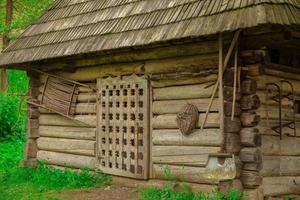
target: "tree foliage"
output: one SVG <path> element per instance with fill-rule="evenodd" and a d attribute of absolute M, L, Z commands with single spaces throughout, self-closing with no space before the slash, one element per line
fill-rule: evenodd
<path fill-rule="evenodd" d="M 0 17 L 0 33 L 2 37 L 5 32 L 9 34 L 10 39 L 14 40 L 21 32 L 24 29 L 39 18 L 39 16 L 43 14 L 45 10 L 49 7 L 53 0 L 13 0 L 13 18 L 12 23 L 10 26 L 6 26 L 5 22 L 6 10 L 6 0 L 0 0 L 0 10 L 1 8 Z"/>

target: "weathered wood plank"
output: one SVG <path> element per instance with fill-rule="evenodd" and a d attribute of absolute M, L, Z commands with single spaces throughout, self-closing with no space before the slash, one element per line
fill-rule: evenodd
<path fill-rule="evenodd" d="M 154 164 L 153 169 L 153 174 L 154 178 L 159 179 L 167 179 L 165 175 L 165 172 L 166 168 L 169 168 L 171 172 L 172 177 L 173 177 L 180 181 L 185 181 L 199 183 L 217 183 L 215 182 L 207 179 L 203 177 L 205 170 L 205 168 L 199 167 L 176 166 L 177 165 L 164 165 Z"/>
<path fill-rule="evenodd" d="M 263 181 L 263 185 L 264 191 L 265 196 L 278 196 L 290 194 L 300 194 L 299 185 L 300 181 L 300 177 L 298 176 L 290 176 L 282 177 L 284 176 L 280 176 L 276 177 L 264 177 Z"/>
<path fill-rule="evenodd" d="M 271 127 L 279 125 L 279 124 L 278 120 L 269 120 L 269 122 L 266 120 L 261 120 L 257 127 L 255 128 L 259 129 L 259 133 L 263 135 L 269 135 L 278 136 L 278 134 L 274 131 L 273 131 Z M 284 127 L 283 129 L 283 133 L 286 135 L 294 135 L 294 130 L 287 127 Z M 297 131 L 296 134 L 298 138 L 300 135 L 300 122 L 296 122 L 296 129 Z M 286 121 L 284 121 L 282 122 L 286 123 Z"/>
<path fill-rule="evenodd" d="M 202 129 L 204 130 L 198 129 L 194 130 L 190 135 L 186 136 L 181 133 L 180 130 L 176 129 L 166 129 L 162 130 L 154 130 L 152 134 L 153 138 L 153 144 L 156 145 L 163 145 L 194 146 L 220 146 L 222 142 L 222 135 L 220 130 L 218 129 Z"/>
<path fill-rule="evenodd" d="M 268 106 L 268 107 L 263 105 L 258 109 L 256 111 L 257 114 L 260 115 L 261 119 L 278 120 L 279 118 L 279 110 L 278 106 Z M 293 110 L 291 109 L 283 108 L 282 111 L 282 120 L 293 120 Z M 300 114 L 296 114 L 296 116 L 295 117 L 297 122 L 300 122 Z"/>
<path fill-rule="evenodd" d="M 157 88 L 167 87 L 174 86 L 192 85 L 195 84 L 201 84 L 209 82 L 212 82 L 217 80 L 217 75 L 212 72 L 208 73 L 210 72 L 208 71 L 206 76 L 197 75 L 193 76 L 193 74 L 182 76 L 184 75 L 176 75 L 179 77 L 173 78 L 171 77 L 167 79 L 153 80 L 152 78 L 151 83 L 152 87 Z M 162 77 L 164 76 L 162 75 L 161 75 Z"/>
<path fill-rule="evenodd" d="M 210 147 L 192 146 L 162 146 L 154 145 L 152 149 L 152 156 L 156 157 L 165 156 L 175 156 L 194 155 L 204 155 L 217 153 L 220 151 L 220 147 Z"/>
<path fill-rule="evenodd" d="M 58 115 L 54 114 L 41 114 L 39 120 L 40 125 L 62 126 L 84 127 L 84 125 L 85 124 L 79 123 L 82 122 L 86 123 L 91 126 L 96 127 L 96 115 L 78 115 L 74 117 L 77 121 L 69 119 L 63 116 Z"/>
<path fill-rule="evenodd" d="M 269 83 L 277 83 L 284 78 L 267 75 L 264 75 L 262 76 L 257 76 L 252 78 L 257 81 L 257 85 L 258 89 L 263 90 L 267 89 L 266 88 L 266 84 Z M 296 80 L 290 80 L 289 78 L 289 81 L 293 84 L 295 91 L 296 94 L 300 94 L 300 81 Z M 290 87 L 286 84 L 284 84 L 282 88 L 283 88 L 283 91 L 290 91 Z"/>
<path fill-rule="evenodd" d="M 152 159 L 154 164 L 165 164 L 191 166 L 199 166 L 206 167 L 206 166 L 208 159 L 208 154 L 201 154 L 199 155 L 185 155 L 161 156 L 154 156 Z"/>
<path fill-rule="evenodd" d="M 96 136 L 96 129 L 94 128 L 73 127 L 69 127 L 51 126 L 40 126 L 38 130 L 39 130 L 39 132 L 40 136 L 44 137 L 63 138 L 75 139 L 90 140 L 95 140 Z"/>
<path fill-rule="evenodd" d="M 95 141 L 79 140 L 69 139 L 53 138 L 41 137 L 37 139 L 37 145 L 40 150 L 53 151 L 55 152 L 68 153 L 79 155 L 83 155 L 94 156 L 95 154 Z"/>
<path fill-rule="evenodd" d="M 156 114 L 176 114 L 180 112 L 187 104 L 192 104 L 196 106 L 198 108 L 199 112 L 205 112 L 209 103 L 209 99 L 207 98 L 203 99 L 198 99 L 178 100 L 168 100 L 154 101 L 153 104 L 153 113 Z M 210 111 L 218 111 L 219 107 L 218 106 L 218 101 L 216 100 L 214 100 L 212 107 Z"/>
<path fill-rule="evenodd" d="M 154 117 L 153 120 L 153 128 L 156 129 L 174 129 L 178 128 L 178 126 L 176 120 L 177 115 L 175 114 L 166 114 L 162 115 L 159 115 Z M 219 114 L 217 113 L 210 113 L 208 116 L 206 123 L 205 128 L 219 128 L 220 124 L 219 123 Z M 200 128 L 202 122 L 204 118 L 204 114 L 200 114 L 199 116 L 199 120 L 196 128 Z"/>
<path fill-rule="evenodd" d="M 144 62 L 127 63 L 115 64 L 108 64 L 82 68 L 78 68 L 73 72 L 60 72 L 58 75 L 63 77 L 69 79 L 77 81 L 91 81 L 96 79 L 100 77 L 109 76 L 113 75 L 114 76 L 136 74 L 158 74 L 162 73 L 185 72 L 198 72 L 205 69 L 209 69 L 216 68 L 217 64 L 217 54 L 214 53 L 210 54 L 196 55 L 190 56 L 151 60 Z"/>
<path fill-rule="evenodd" d="M 284 139 L 280 140 L 279 136 L 262 136 L 262 151 L 263 155 L 278 155 L 285 156 L 283 155 L 290 156 L 300 156 L 300 138 L 290 137 L 284 137 L 282 138 Z"/>
<path fill-rule="evenodd" d="M 267 177 L 278 176 L 300 176 L 300 157 L 298 156 L 264 156 L 263 159 L 263 168 L 261 172 L 263 176 Z"/>
<path fill-rule="evenodd" d="M 216 40 L 205 40 L 205 41 L 189 43 L 190 44 L 174 44 L 172 45 L 154 48 L 150 48 L 141 50 L 132 51 L 128 52 L 121 52 L 113 54 L 102 56 L 97 56 L 93 58 L 83 59 L 77 59 L 73 65 L 75 67 L 83 67 L 99 65 L 115 63 L 126 63 L 136 61 L 140 61 L 158 59 L 173 57 L 184 56 L 189 56 L 193 55 L 202 54 L 217 53 L 218 49 L 218 45 Z M 54 63 L 54 64 L 43 66 L 42 67 L 47 69 L 51 69 L 64 68 L 70 65 L 69 63 Z"/>
<path fill-rule="evenodd" d="M 189 85 L 179 86 L 169 87 L 159 88 L 155 88 L 153 91 L 153 96 L 154 100 L 170 100 L 189 99 L 205 98 L 209 98 L 212 94 L 214 88 L 214 84 L 210 83 L 202 83 L 204 84 Z"/>
<path fill-rule="evenodd" d="M 38 151 L 37 155 L 37 159 L 40 160 L 46 161 L 47 164 L 51 164 L 54 165 L 71 167 L 80 168 L 84 167 L 95 168 L 96 166 L 96 158 L 94 157 L 78 155 L 62 153 L 46 151 Z"/>

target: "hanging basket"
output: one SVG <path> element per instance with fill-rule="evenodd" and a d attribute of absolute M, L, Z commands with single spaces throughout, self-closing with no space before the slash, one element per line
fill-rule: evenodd
<path fill-rule="evenodd" d="M 177 120 L 176 118 L 177 124 L 182 134 L 187 135 L 191 134 L 194 129 L 196 128 L 199 118 L 198 110 L 197 107 L 191 104 L 187 104 L 181 112 L 177 115 Z"/>

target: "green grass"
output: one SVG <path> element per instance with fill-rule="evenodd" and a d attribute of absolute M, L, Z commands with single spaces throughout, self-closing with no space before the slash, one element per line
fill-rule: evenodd
<path fill-rule="evenodd" d="M 141 192 L 141 200 L 242 200 L 244 195 L 240 193 L 233 190 L 229 191 L 228 194 L 225 194 L 216 190 L 216 191 L 208 195 L 206 194 L 201 193 L 197 194 L 191 192 L 190 188 L 186 185 L 179 191 L 174 190 L 171 185 L 166 185 L 161 189 L 155 187 L 151 187 L 143 190 Z"/>
<path fill-rule="evenodd" d="M 34 169 L 30 168 L 19 168 L 19 162 L 23 156 L 22 157 L 23 142 L 15 142 L 13 143 L 4 143 L 0 144 L 0 200 L 46 200 L 44 199 L 54 200 L 55 198 L 49 196 L 49 192 L 60 192 L 69 189 L 94 188 L 98 188 L 107 186 L 111 180 L 110 176 L 108 176 L 99 172 L 97 174 L 91 173 L 89 169 L 82 169 L 80 173 L 66 169 L 61 170 L 48 167 L 42 163 L 39 164 L 38 168 Z"/>

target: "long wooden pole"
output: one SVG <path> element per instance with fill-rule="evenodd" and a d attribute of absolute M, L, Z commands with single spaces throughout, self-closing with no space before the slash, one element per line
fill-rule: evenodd
<path fill-rule="evenodd" d="M 238 72 L 238 45 L 236 45 L 234 59 L 234 78 L 233 95 L 233 100 L 232 107 L 231 120 L 234 120 L 235 109 L 236 101 L 237 86 Z"/>
<path fill-rule="evenodd" d="M 223 67 L 222 79 L 223 79 L 223 75 L 227 67 L 228 63 L 233 51 L 239 37 L 241 31 L 239 29 L 235 34 L 232 41 L 229 49 L 225 58 L 224 64 Z M 220 77 L 219 77 L 215 85 L 210 101 L 208 105 L 204 119 L 201 125 L 201 129 L 203 129 L 207 120 L 208 115 L 212 105 L 214 99 L 219 85 L 220 79 Z"/>
<path fill-rule="evenodd" d="M 6 0 L 6 19 L 5 23 L 7 27 L 11 27 L 10 26 L 12 22 L 13 14 L 13 0 Z M 2 92 L 6 92 L 8 87 L 7 74 L 6 68 L 4 66 L 1 70 L 1 90 Z M 9 33 L 7 32 L 5 32 L 3 36 L 3 49 L 7 47 L 8 46 L 10 41 L 9 37 Z"/>
<path fill-rule="evenodd" d="M 221 132 L 223 135 L 223 140 L 221 150 L 221 152 L 225 152 L 225 145 L 226 138 L 224 132 L 224 99 L 223 94 L 224 96 L 223 89 L 223 37 L 222 33 L 220 33 L 219 38 L 219 65 L 218 69 L 219 69 L 218 75 L 219 85 L 219 102 L 220 112 L 219 110 L 220 118 L 220 126 Z"/>

